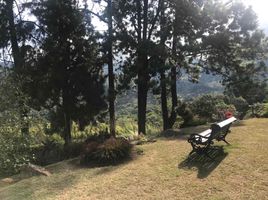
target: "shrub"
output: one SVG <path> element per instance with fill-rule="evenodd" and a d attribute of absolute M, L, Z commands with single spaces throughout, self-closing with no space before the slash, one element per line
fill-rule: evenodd
<path fill-rule="evenodd" d="M 25 164 L 27 164 L 33 160 L 34 160 L 34 154 L 30 151 L 28 138 L 13 133 L 7 132 L 3 133 L 1 130 L 0 139 L 0 174 L 5 175 L 10 175 L 19 172 L 20 167 Z"/>
<path fill-rule="evenodd" d="M 241 97 L 232 97 L 234 98 L 230 98 L 230 103 L 234 105 L 237 111 L 238 117 L 241 119 L 243 119 L 247 112 L 249 108 L 249 105 L 245 99 Z"/>
<path fill-rule="evenodd" d="M 264 104 L 259 103 L 255 103 L 257 104 L 252 105 L 250 109 L 248 111 L 245 117 L 245 118 L 256 117 L 268 117 L 268 103 L 262 103 Z"/>
<path fill-rule="evenodd" d="M 129 142 L 129 141 L 123 138 L 117 138 L 111 137 L 107 139 L 106 138 L 103 142 L 88 140 L 87 142 L 84 146 L 84 151 L 82 156 L 81 163 L 85 164 L 89 164 L 94 163 L 102 165 L 111 164 L 115 164 L 125 159 L 130 157 L 132 146 Z"/>
<path fill-rule="evenodd" d="M 191 110 L 191 109 L 187 103 L 183 102 L 179 102 L 179 106 L 177 108 L 177 112 L 179 116 L 183 119 L 183 123 L 179 125 L 181 126 L 179 127 L 185 127 L 189 126 L 189 125 L 193 120 L 194 115 L 193 114 Z"/>
<path fill-rule="evenodd" d="M 54 163 L 60 161 L 64 159 L 63 139 L 58 135 L 56 134 L 51 135 L 53 136 L 48 136 L 45 141 L 43 141 L 41 145 L 36 145 L 32 147 L 31 148 L 32 152 L 36 155 L 36 159 L 35 163 L 41 165 L 46 165 Z"/>
<path fill-rule="evenodd" d="M 236 110 L 235 106 L 230 104 L 228 105 L 223 102 L 218 102 L 220 103 L 216 104 L 214 110 L 215 108 L 215 114 L 212 115 L 212 119 L 215 121 L 223 120 L 226 119 L 225 113 L 228 112 L 229 112 L 233 115 L 236 115 Z"/>
<path fill-rule="evenodd" d="M 268 103 L 262 104 L 264 105 L 263 109 L 264 108 L 262 115 L 262 117 L 264 117 L 268 118 Z"/>
<path fill-rule="evenodd" d="M 200 96 L 193 100 L 193 101 L 190 106 L 191 109 L 195 116 L 196 115 L 197 115 L 201 118 L 205 118 L 209 121 L 215 121 L 222 120 L 224 117 L 224 113 L 227 111 L 231 111 L 229 112 L 235 113 L 236 111 L 235 107 L 231 104 L 230 103 L 226 96 L 221 95 L 217 95 L 205 94 L 207 95 Z"/>

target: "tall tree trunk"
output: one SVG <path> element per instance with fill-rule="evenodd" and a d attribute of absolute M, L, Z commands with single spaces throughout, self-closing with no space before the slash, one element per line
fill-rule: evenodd
<path fill-rule="evenodd" d="M 137 58 L 138 78 L 138 133 L 141 134 L 146 134 L 146 115 L 147 101 L 148 83 L 149 79 L 148 68 L 148 54 L 146 44 L 147 40 L 148 16 L 147 17 L 148 11 L 148 0 L 144 0 L 143 8 L 143 12 L 142 11 L 141 2 L 140 0 L 136 0 L 137 9 L 138 23 L 138 54 Z M 143 25 L 142 22 L 141 17 L 142 18 L 143 18 Z M 143 13 L 143 17 L 142 17 L 142 13 Z"/>
<path fill-rule="evenodd" d="M 108 43 L 108 67 L 109 85 L 109 107 L 110 125 L 110 133 L 114 138 L 115 136 L 115 112 L 115 94 L 114 81 L 113 62 L 113 33 L 112 14 L 112 0 L 109 0 L 108 3 L 108 32 L 109 36 Z"/>
<path fill-rule="evenodd" d="M 162 70 L 160 73 L 161 95 L 161 108 L 162 112 L 163 126 L 163 130 L 165 130 L 169 128 L 168 110 L 167 103 L 167 96 L 166 83 L 166 79 L 165 74 Z"/>
<path fill-rule="evenodd" d="M 162 114 L 163 126 L 163 130 L 170 128 L 169 119 L 168 109 L 167 100 L 167 81 L 165 73 L 165 62 L 166 56 L 165 47 L 165 43 L 167 39 L 167 33 L 165 21 L 165 6 L 164 1 L 158 1 L 161 3 L 160 26 L 161 33 L 160 40 L 160 46 L 163 52 L 165 52 L 161 55 L 160 59 L 160 63 L 161 67 L 159 74 L 160 72 L 160 77 L 161 97 L 161 106 Z"/>
<path fill-rule="evenodd" d="M 72 129 L 71 120 L 70 114 L 67 110 L 64 114 L 64 129 L 63 131 L 65 144 L 63 145 L 67 148 L 71 142 L 72 138 L 71 137 L 71 127 Z"/>
<path fill-rule="evenodd" d="M 69 101 L 68 89 L 65 88 L 63 91 L 63 105 L 62 103 L 63 108 L 64 126 L 63 133 L 63 137 L 65 142 L 64 147 L 65 147 L 65 151 L 69 150 L 67 149 L 72 140 L 71 135 L 71 117 L 69 107 L 70 104 Z"/>
<path fill-rule="evenodd" d="M 15 2 L 12 0 L 7 0 L 6 2 L 7 8 L 9 27 L 10 38 L 12 51 L 12 55 L 13 55 L 15 71 L 20 69 L 22 66 L 22 61 L 18 44 L 16 30 L 14 20 L 13 3 Z"/>
<path fill-rule="evenodd" d="M 15 26 L 15 22 L 13 8 L 14 0 L 7 0 L 6 2 L 8 19 L 9 27 L 8 25 L 9 31 L 11 44 L 13 60 L 14 60 L 14 65 L 15 77 L 16 81 L 20 82 L 21 81 L 20 74 L 20 70 L 22 69 L 23 63 L 23 59 L 21 55 L 18 43 L 16 30 Z M 29 135 L 29 123 L 27 119 L 28 115 L 28 109 L 24 102 L 21 98 L 23 97 L 19 96 L 20 100 L 19 101 L 20 110 L 21 126 L 21 133 L 25 135 Z M 19 94 L 21 94 L 21 85 L 19 85 Z"/>
<path fill-rule="evenodd" d="M 178 106 L 177 95 L 177 79 L 176 66 L 173 66 L 171 69 L 171 89 L 172 105 L 171 112 L 168 122 L 169 120 L 168 125 L 169 123 L 168 128 L 172 128 L 174 124 L 176 121 L 177 115 L 176 110 L 177 104 Z"/>
<path fill-rule="evenodd" d="M 148 85 L 146 75 L 145 73 L 140 72 L 138 75 L 138 133 L 141 134 L 146 134 L 146 115 L 147 103 L 147 99 Z"/>
<path fill-rule="evenodd" d="M 171 113 L 169 119 L 169 128 L 172 128 L 175 122 L 176 122 L 177 114 L 176 108 L 178 104 L 177 97 L 177 71 L 176 67 L 178 66 L 172 66 L 171 71 L 171 92 L 172 104 Z M 178 32 L 177 28 L 178 24 L 178 10 L 179 9 L 175 8 L 175 20 L 173 24 L 173 36 L 172 53 L 172 57 L 176 58 L 177 48 L 177 44 Z"/>

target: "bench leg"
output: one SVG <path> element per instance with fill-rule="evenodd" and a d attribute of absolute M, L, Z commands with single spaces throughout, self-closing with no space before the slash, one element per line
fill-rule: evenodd
<path fill-rule="evenodd" d="M 192 156 L 191 155 L 196 152 L 196 150 L 194 148 L 189 154 L 188 156 Z"/>
<path fill-rule="evenodd" d="M 227 139 L 223 138 L 222 141 L 223 141 L 228 145 L 230 145 L 230 143 L 225 140 Z"/>

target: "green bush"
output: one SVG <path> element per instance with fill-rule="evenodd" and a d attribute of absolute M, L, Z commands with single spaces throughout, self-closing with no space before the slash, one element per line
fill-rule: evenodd
<path fill-rule="evenodd" d="M 262 117 L 264 117 L 268 118 L 268 103 L 263 104 L 264 108 L 263 106 L 264 109 L 263 110 Z"/>
<path fill-rule="evenodd" d="M 191 126 L 190 124 L 193 120 L 194 116 L 191 109 L 187 103 L 185 102 L 179 102 L 179 104 L 177 108 L 177 112 L 179 116 L 183 119 L 183 121 L 180 125 L 180 127 L 184 127 Z"/>
<path fill-rule="evenodd" d="M 35 164 L 42 165 L 46 165 L 54 163 L 60 161 L 64 159 L 64 150 L 63 145 L 64 141 L 63 140 L 59 135 L 55 134 L 52 135 L 47 137 L 42 143 L 42 144 L 32 146 L 31 149 L 32 151 L 36 156 Z"/>
<path fill-rule="evenodd" d="M 255 103 L 257 104 L 252 105 L 246 114 L 245 118 L 258 117 L 262 117 L 267 118 L 268 116 L 268 103 L 262 103 L 264 104 L 259 103 Z"/>
<path fill-rule="evenodd" d="M 93 163 L 101 165 L 114 164 L 123 160 L 130 157 L 131 153 L 132 146 L 129 142 L 129 141 L 123 138 L 117 138 L 111 137 L 107 139 L 106 139 L 102 142 L 92 140 L 88 140 L 86 144 L 84 145 L 84 149 L 83 154 L 81 159 L 81 163 L 86 164 L 91 164 Z"/>
<path fill-rule="evenodd" d="M 190 108 L 194 115 L 198 115 L 200 117 L 198 118 L 206 119 L 209 121 L 217 121 L 221 120 L 225 118 L 224 113 L 227 111 L 229 111 L 236 115 L 236 110 L 234 105 L 230 104 L 229 100 L 223 95 L 217 95 L 205 94 L 207 95 L 200 96 L 193 100 L 191 104 L 190 103 Z"/>
<path fill-rule="evenodd" d="M 233 113 L 231 114 L 236 115 L 236 110 L 235 106 L 231 104 L 227 105 L 227 104 L 223 102 L 219 102 L 219 103 L 215 105 L 214 110 L 215 108 L 215 114 L 212 115 L 212 120 L 214 121 L 218 121 L 226 119 L 225 113 L 228 112 L 226 111 Z"/>
<path fill-rule="evenodd" d="M 249 108 L 249 105 L 245 99 L 241 97 L 231 97 L 230 99 L 230 103 L 234 105 L 237 111 L 237 114 L 240 119 L 243 119 L 247 112 Z"/>
<path fill-rule="evenodd" d="M 30 162 L 34 160 L 35 159 L 34 154 L 30 151 L 28 138 L 24 137 L 21 135 L 16 134 L 9 132 L 4 132 L 0 131 L 0 174 L 3 175 L 10 175 L 19 172 L 21 166 Z"/>

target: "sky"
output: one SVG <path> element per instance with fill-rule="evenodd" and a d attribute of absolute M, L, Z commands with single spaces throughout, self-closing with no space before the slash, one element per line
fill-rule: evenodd
<path fill-rule="evenodd" d="M 260 28 L 264 30 L 267 35 L 268 35 L 268 0 L 241 0 L 247 5 L 252 6 L 253 10 L 254 10 L 258 17 L 259 25 Z"/>
<path fill-rule="evenodd" d="M 268 34 L 268 0 L 241 0 L 244 4 L 248 6 L 252 6 L 253 9 L 257 15 L 260 29 L 264 30 L 267 36 Z M 102 23 L 98 20 L 96 18 L 92 21 L 95 21 L 96 27 L 99 31 L 107 29 L 106 24 Z M 96 9 L 96 5 L 93 9 L 94 10 Z M 89 3 L 92 1 L 90 0 L 87 2 Z M 222 0 L 225 1 L 231 1 L 229 0 Z"/>

